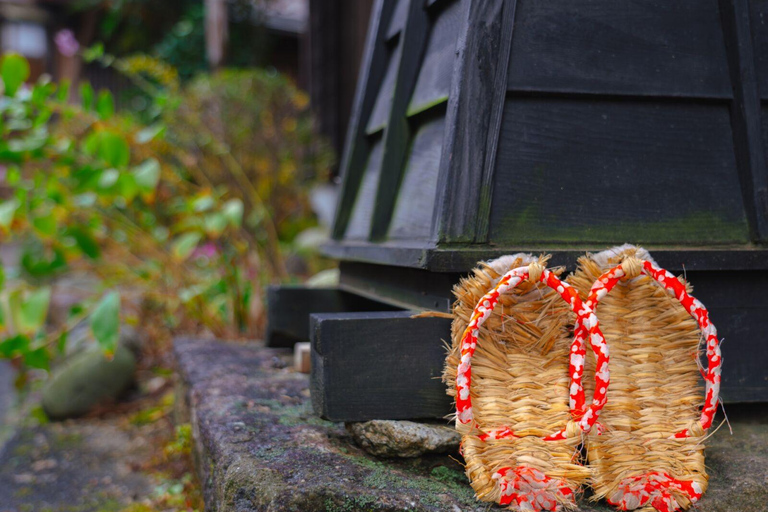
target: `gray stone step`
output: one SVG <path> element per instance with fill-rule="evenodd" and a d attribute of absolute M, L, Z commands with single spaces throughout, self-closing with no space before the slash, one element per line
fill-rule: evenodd
<path fill-rule="evenodd" d="M 342 424 L 327 422 L 313 415 L 309 400 L 308 377 L 285 366 L 292 354 L 282 349 L 267 349 L 257 344 L 229 343 L 212 340 L 176 339 L 175 346 L 178 373 L 179 413 L 182 421 L 192 420 L 198 473 L 203 484 L 207 509 L 220 512 L 279 511 L 474 511 L 503 510 L 486 503 L 476 502 L 461 465 L 452 456 L 434 455 L 411 459 L 377 459 L 359 449 Z M 733 437 L 724 426 L 708 441 L 707 464 L 710 470 L 710 488 L 696 510 L 700 512 L 763 512 L 768 509 L 768 413 L 763 405 L 728 409 Z M 603 504 L 592 505 L 582 499 L 580 510 L 587 512 L 615 510 Z"/>

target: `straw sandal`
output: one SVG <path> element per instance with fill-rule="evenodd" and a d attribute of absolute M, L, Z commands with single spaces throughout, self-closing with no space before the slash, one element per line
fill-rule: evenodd
<path fill-rule="evenodd" d="M 707 475 L 704 463 L 704 439 L 717 409 L 721 368 L 721 356 L 716 331 L 703 304 L 689 295 L 690 285 L 657 266 L 647 251 L 631 246 L 623 246 L 596 255 L 580 258 L 578 271 L 568 281 L 588 298 L 585 305 L 594 308 L 611 351 L 611 381 L 610 399 L 601 416 L 606 433 L 588 443 L 588 460 L 594 471 L 592 486 L 597 498 L 604 497 L 622 511 L 643 508 L 665 512 L 687 509 L 700 499 L 707 486 Z M 701 393 L 699 349 L 701 339 L 706 341 L 707 371 L 700 370 L 705 382 L 705 394 Z M 595 371 L 588 359 L 586 372 Z M 698 412 L 703 399 L 705 407 Z"/>
<path fill-rule="evenodd" d="M 467 475 L 478 499 L 508 505 L 514 510 L 535 511 L 556 511 L 573 507 L 575 494 L 589 476 L 589 469 L 579 463 L 578 458 L 583 433 L 589 432 L 603 407 L 608 384 L 607 347 L 599 349 L 602 338 L 595 316 L 584 306 L 573 288 L 559 280 L 555 272 L 544 269 L 547 257 L 537 260 L 529 255 L 513 255 L 483 264 L 455 287 L 454 321 L 452 327 L 452 342 L 443 377 L 456 403 L 456 428 L 461 434 Z M 589 329 L 597 359 L 605 367 L 595 375 L 597 392 L 590 406 L 586 408 L 582 381 L 586 342 L 584 328 L 571 341 L 568 326 L 573 324 L 572 310 Z"/>

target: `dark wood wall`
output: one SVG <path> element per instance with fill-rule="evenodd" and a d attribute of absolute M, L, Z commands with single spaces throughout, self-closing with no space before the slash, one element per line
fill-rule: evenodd
<path fill-rule="evenodd" d="M 443 270 L 468 270 L 477 259 L 528 248 L 556 252 L 597 249 L 630 241 L 657 250 L 678 251 L 684 262 L 698 260 L 703 268 L 719 269 L 730 259 L 730 268 L 744 268 L 733 256 L 737 248 L 750 258 L 759 250 L 763 261 L 758 267 L 768 269 L 768 101 L 768 0 L 550 0 L 378 0 L 342 164 L 343 184 L 329 254 L 344 259 Z M 447 266 L 431 264 L 437 251 L 455 260 Z M 700 250 L 712 251 L 705 263 Z"/>

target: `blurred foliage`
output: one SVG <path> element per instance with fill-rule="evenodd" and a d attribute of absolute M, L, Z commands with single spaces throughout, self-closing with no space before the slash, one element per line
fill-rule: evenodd
<path fill-rule="evenodd" d="M 76 11 L 88 11 L 98 14 L 97 39 L 103 41 L 108 52 L 118 55 L 141 53 L 151 54 L 165 61 L 177 69 L 180 76 L 184 81 L 207 69 L 205 50 L 205 9 L 203 0 L 165 0 L 161 2 L 146 0 L 79 0 L 74 7 Z M 229 42 L 227 56 L 227 67 L 250 67 L 266 65 L 273 46 L 272 39 L 263 26 L 264 9 L 271 0 L 229 0 Z"/>
<path fill-rule="evenodd" d="M 82 52 L 85 58 L 114 68 L 131 78 L 152 103 L 142 117 L 116 111 L 109 91 L 94 91 L 86 82 L 79 86 L 79 102 L 69 102 L 68 84 L 54 84 L 44 78 L 30 86 L 22 85 L 30 71 L 25 59 L 15 54 L 4 55 L 0 67 L 4 91 L 0 99 L 0 165 L 5 175 L 0 181 L 0 242 L 13 241 L 21 248 L 19 265 L 0 271 L 0 357 L 10 358 L 21 368 L 48 368 L 52 356 L 66 350 L 67 332 L 87 318 L 94 336 L 107 354 L 113 352 L 118 338 L 120 316 L 162 323 L 168 330 L 207 330 L 220 337 L 259 336 L 264 321 L 262 290 L 267 283 L 288 279 L 285 261 L 293 252 L 293 237 L 316 222 L 308 208 L 307 190 L 327 173 L 333 158 L 327 145 L 315 135 L 306 95 L 281 75 L 263 70 L 223 71 L 213 76 L 200 76 L 182 86 L 174 67 L 147 56 L 116 59 L 98 46 Z M 45 324 L 51 301 L 51 287 L 57 278 L 82 270 L 100 277 L 103 292 L 73 306 L 67 319 L 55 328 Z"/>

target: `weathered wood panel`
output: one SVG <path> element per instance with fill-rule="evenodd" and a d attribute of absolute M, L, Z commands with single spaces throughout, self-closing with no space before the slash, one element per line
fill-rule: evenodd
<path fill-rule="evenodd" d="M 411 318 L 411 312 L 380 313 L 312 314 L 311 319 L 312 367 L 310 386 L 313 406 L 317 414 L 332 421 L 363 421 L 375 419 L 398 419 L 441 418 L 450 412 L 450 400 L 440 379 L 445 351 L 443 343 L 450 338 L 450 320 L 435 318 Z"/>
<path fill-rule="evenodd" d="M 507 72 L 517 0 L 468 0 L 462 4 L 462 19 L 467 20 L 462 24 L 456 47 L 457 59 L 451 84 L 446 116 L 447 131 L 443 147 L 443 166 L 438 187 L 440 192 L 435 211 L 437 230 L 435 238 L 438 242 L 475 242 L 480 222 L 481 238 L 485 238 L 484 216 L 486 220 L 490 200 L 491 174 L 496 151 L 496 143 L 506 87 Z"/>
<path fill-rule="evenodd" d="M 410 312 L 373 313 L 321 314 L 311 315 L 312 359 L 311 393 L 316 412 L 332 421 L 363 421 L 373 419 L 396 419 L 439 418 L 450 412 L 450 401 L 445 394 L 445 387 L 439 379 L 444 364 L 445 352 L 442 342 L 450 337 L 450 319 L 412 318 Z M 765 369 L 768 364 L 768 352 L 762 349 L 763 340 L 768 336 L 768 295 L 762 292 L 768 285 L 768 271 L 756 272 L 689 272 L 687 277 L 694 286 L 694 293 L 708 308 L 721 336 L 724 360 L 721 396 L 726 403 L 762 401 L 768 392 Z"/>
<path fill-rule="evenodd" d="M 363 169 L 370 156 L 370 141 L 365 132 L 365 127 L 376 101 L 378 90 L 385 72 L 385 63 L 387 54 L 384 38 L 384 33 L 394 6 L 392 0 L 375 0 L 375 5 L 372 13 L 366 46 L 355 95 L 353 109 L 345 142 L 345 149 L 342 159 L 340 170 L 342 181 L 332 232 L 333 238 L 341 238 L 346 230 L 363 175 Z"/>
<path fill-rule="evenodd" d="M 618 0 L 549 0 L 545 2 L 534 0 L 519 0 L 513 40 L 508 86 L 510 90 L 622 95 L 728 98 L 731 94 L 723 37 L 717 0 L 652 0 L 648 1 Z"/>
<path fill-rule="evenodd" d="M 426 46 L 425 54 L 410 103 L 408 107 L 408 116 L 412 115 L 428 109 L 447 100 L 450 88 L 456 56 L 456 45 L 461 23 L 461 2 L 457 0 L 448 2 L 434 13 L 429 14 L 435 17 Z"/>
<path fill-rule="evenodd" d="M 427 239 L 431 237 L 434 206 L 437 194 L 437 185 L 444 131 L 444 118 L 440 117 L 427 122 L 416 131 L 395 206 L 388 235 L 388 239 Z"/>
<path fill-rule="evenodd" d="M 765 349 L 765 341 L 768 337 L 768 295 L 764 291 L 768 285 L 768 271 L 736 271 L 732 272 L 689 272 L 687 276 L 694 287 L 694 295 L 710 309 L 710 317 L 717 328 L 722 341 L 723 365 L 721 396 L 726 405 L 730 402 L 742 402 L 765 401 L 768 396 L 768 353 Z"/>
<path fill-rule="evenodd" d="M 363 239 L 367 239 L 370 235 L 373 210 L 380 173 L 383 150 L 383 143 L 380 137 L 371 147 L 369 157 L 364 169 L 362 180 L 355 200 L 347 229 L 344 237 L 351 240 Z"/>
<path fill-rule="evenodd" d="M 396 78 L 393 86 L 391 105 L 384 133 L 384 146 L 382 158 L 382 171 L 380 175 L 371 228 L 371 240 L 381 240 L 386 237 L 403 174 L 408 146 L 412 140 L 411 126 L 406 117 L 407 106 L 413 90 L 421 62 L 430 22 L 421 0 L 411 0 L 406 24 L 399 38 L 403 50 L 399 61 Z"/>
<path fill-rule="evenodd" d="M 619 243 L 629 240 L 635 243 L 704 244 L 747 243 L 749 236 L 735 159 L 729 112 L 727 105 L 644 101 L 609 101 L 593 102 L 556 98 L 510 98 L 506 103 L 494 181 L 490 239 L 497 244 L 542 243 Z"/>
<path fill-rule="evenodd" d="M 340 265 L 341 277 L 339 286 L 344 290 L 404 309 L 450 312 L 453 301 L 452 290 L 462 275 L 457 273 L 427 272 L 419 269 L 342 261 Z M 477 259 L 471 265 L 476 266 Z"/>
<path fill-rule="evenodd" d="M 731 80 L 734 90 L 734 100 L 731 111 L 735 145 L 742 189 L 751 236 L 754 241 L 768 241 L 768 170 L 766 166 L 766 154 L 762 144 L 762 138 L 760 94 L 750 19 L 748 0 L 722 0 L 721 4 L 723 23 L 728 39 L 727 49 L 729 54 Z"/>
<path fill-rule="evenodd" d="M 760 95 L 761 99 L 768 99 L 768 0 L 749 0 L 750 26 L 754 50 L 754 59 Z"/>
<path fill-rule="evenodd" d="M 386 33 L 386 38 L 389 42 L 401 33 L 405 26 L 408 14 L 409 5 L 412 0 L 389 0 L 397 3 L 396 4 L 395 9 Z"/>
<path fill-rule="evenodd" d="M 388 56 L 386 62 L 386 70 L 382 81 L 379 88 L 375 103 L 366 127 L 366 133 L 370 135 L 380 131 L 385 128 L 391 108 L 394 91 L 394 86 L 402 53 L 402 45 L 399 40 L 390 44 L 387 50 Z"/>

